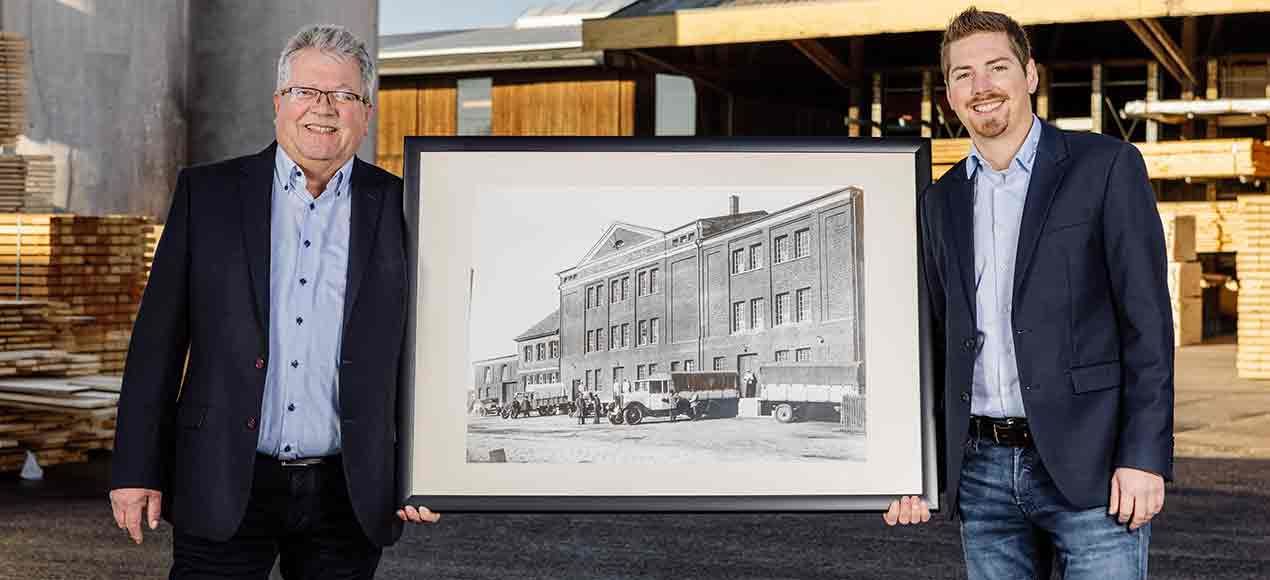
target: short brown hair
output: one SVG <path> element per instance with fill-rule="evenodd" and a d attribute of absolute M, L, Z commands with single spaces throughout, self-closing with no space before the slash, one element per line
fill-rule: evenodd
<path fill-rule="evenodd" d="M 946 79 L 949 72 L 948 52 L 950 44 L 957 41 L 978 33 L 1005 33 L 1009 39 L 1014 55 L 1018 58 L 1020 65 L 1025 66 L 1031 57 L 1031 46 L 1026 32 L 1020 24 L 1010 17 L 1002 13 L 987 11 L 981 11 L 972 6 L 959 14 L 951 21 L 944 32 L 940 47 L 942 72 Z"/>

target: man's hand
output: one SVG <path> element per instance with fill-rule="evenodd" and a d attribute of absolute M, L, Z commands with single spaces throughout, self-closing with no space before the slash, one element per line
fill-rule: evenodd
<path fill-rule="evenodd" d="M 141 544 L 143 540 L 142 521 L 143 511 L 148 516 L 147 520 L 150 529 L 156 529 L 161 516 L 161 510 L 162 492 L 156 490 L 140 488 L 119 488 L 111 491 L 109 495 L 113 513 L 117 526 L 122 529 L 126 529 L 131 539 L 137 544 Z"/>
<path fill-rule="evenodd" d="M 433 512 L 422 506 L 417 507 L 408 505 L 397 511 L 397 515 L 401 521 L 419 524 L 424 523 L 436 523 L 440 518 L 440 514 Z"/>
<path fill-rule="evenodd" d="M 1162 477 L 1156 474 L 1132 468 L 1120 467 L 1115 470 L 1112 478 L 1108 512 L 1109 516 L 1117 514 L 1120 525 L 1128 523 L 1130 530 L 1135 530 L 1145 525 L 1162 510 L 1164 499 L 1164 482 Z"/>
<path fill-rule="evenodd" d="M 926 501 L 915 496 L 906 496 L 891 503 L 888 510 L 883 516 L 886 525 L 893 526 L 897 524 L 904 525 L 923 523 L 929 521 L 930 517 L 929 507 Z"/>

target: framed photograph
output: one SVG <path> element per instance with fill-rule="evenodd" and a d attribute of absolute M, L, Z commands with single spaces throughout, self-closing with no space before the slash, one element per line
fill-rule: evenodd
<path fill-rule="evenodd" d="M 412 269 L 400 481 L 405 501 L 443 512 L 824 511 L 883 509 L 900 495 L 919 495 L 938 508 L 935 431 L 925 290 L 921 282 L 916 199 L 930 177 L 930 145 L 918 139 L 411 138 L 405 144 L 405 207 Z"/>

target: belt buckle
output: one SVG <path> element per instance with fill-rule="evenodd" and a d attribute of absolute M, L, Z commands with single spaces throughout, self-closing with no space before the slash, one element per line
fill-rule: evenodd
<path fill-rule="evenodd" d="M 999 435 L 1000 431 L 999 430 L 1001 426 L 996 422 L 990 422 L 992 429 L 992 437 L 995 443 L 999 445 L 1003 443 Z"/>

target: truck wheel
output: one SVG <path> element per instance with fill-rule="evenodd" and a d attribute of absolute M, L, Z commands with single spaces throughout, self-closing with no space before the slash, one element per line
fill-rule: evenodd
<path fill-rule="evenodd" d="M 616 411 L 610 413 L 607 417 L 610 423 L 614 425 L 619 425 L 624 424 L 623 413 Z"/>
<path fill-rule="evenodd" d="M 643 420 L 643 413 L 639 406 L 631 406 L 624 410 L 624 420 L 630 425 L 637 425 Z"/>
<path fill-rule="evenodd" d="M 773 417 L 780 423 L 790 423 L 796 420 L 794 410 L 792 406 L 786 403 L 782 403 L 776 407 L 773 413 Z"/>

